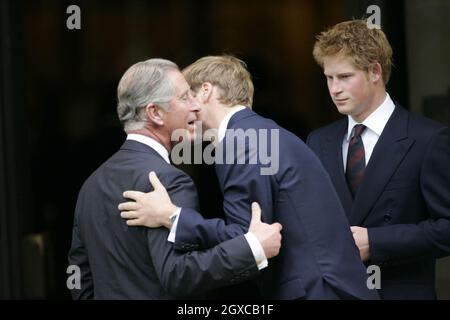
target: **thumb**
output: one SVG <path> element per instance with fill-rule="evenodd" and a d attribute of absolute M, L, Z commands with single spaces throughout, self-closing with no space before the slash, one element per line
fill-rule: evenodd
<path fill-rule="evenodd" d="M 251 224 L 256 223 L 261 221 L 261 209 L 258 203 L 257 202 L 253 202 L 251 206 L 252 213 L 252 217 Z"/>
<path fill-rule="evenodd" d="M 153 171 L 152 170 L 149 174 L 149 178 L 150 182 L 153 187 L 155 191 L 158 190 L 159 190 L 164 187 L 158 178 L 155 172 Z"/>

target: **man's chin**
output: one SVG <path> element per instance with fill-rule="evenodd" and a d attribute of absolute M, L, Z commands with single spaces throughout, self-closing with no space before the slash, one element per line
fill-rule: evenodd
<path fill-rule="evenodd" d="M 181 143 L 186 144 L 191 144 L 193 143 L 195 138 L 195 134 L 192 134 L 188 133 L 183 136 L 178 138 L 178 140 L 172 140 L 172 147 L 174 147 L 176 145 Z"/>
<path fill-rule="evenodd" d="M 338 112 L 343 115 L 351 115 L 352 111 L 350 106 L 344 105 L 338 106 L 336 105 Z"/>
<path fill-rule="evenodd" d="M 184 138 L 185 143 L 189 143 L 193 144 L 194 143 L 201 142 L 201 134 L 199 134 L 195 131 L 193 131 L 189 130 Z"/>
<path fill-rule="evenodd" d="M 197 135 L 194 131 L 193 133 L 189 132 L 189 133 L 186 139 L 187 139 L 187 141 L 191 143 L 195 142 L 197 138 Z"/>

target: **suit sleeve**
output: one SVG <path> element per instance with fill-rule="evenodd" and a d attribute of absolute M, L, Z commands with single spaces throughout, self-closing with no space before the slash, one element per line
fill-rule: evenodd
<path fill-rule="evenodd" d="M 244 236 L 240 236 L 220 244 L 208 250 L 185 253 L 174 250 L 173 244 L 167 241 L 168 230 L 164 228 L 146 229 L 149 251 L 160 281 L 166 291 L 175 296 L 182 296 L 196 294 L 218 287 L 241 282 L 258 273 L 258 269 L 250 248 Z M 196 193 L 191 180 L 181 173 L 161 181 L 167 188 L 173 202 L 181 206 L 196 206 Z"/>
<path fill-rule="evenodd" d="M 244 234 L 248 231 L 248 227 L 237 224 L 228 224 L 222 219 L 216 218 L 206 219 L 198 212 L 189 208 L 183 207 L 180 216 L 177 227 L 175 242 L 174 244 L 176 249 L 183 251 L 199 250 L 211 248 L 222 242 Z"/>
<path fill-rule="evenodd" d="M 422 257 L 427 258 L 439 258 L 450 254 L 450 171 L 448 167 L 450 160 L 450 128 L 443 128 L 437 132 L 429 142 L 421 168 L 420 179 L 420 190 L 427 207 L 427 212 L 423 215 L 429 217 L 417 224 L 402 224 L 368 229 L 370 243 L 371 259 L 376 262 L 395 262 Z"/>
<path fill-rule="evenodd" d="M 78 223 L 78 217 L 77 210 L 75 210 L 74 225 L 72 235 L 72 242 L 70 250 L 68 255 L 69 265 L 74 265 L 79 267 L 81 272 L 80 285 L 80 289 L 75 288 L 70 290 L 73 299 L 76 300 L 94 299 L 94 286 L 92 277 L 92 273 L 90 268 L 87 251 L 81 239 L 79 226 Z"/>
<path fill-rule="evenodd" d="M 195 186 L 190 178 L 186 175 L 179 172 L 176 174 L 167 174 L 162 182 L 169 194 L 173 203 L 182 209 L 178 224 L 174 246 L 176 250 L 184 251 L 201 250 L 211 248 L 222 242 L 244 234 L 248 228 L 244 228 L 240 225 L 226 225 L 225 221 L 221 219 L 206 219 L 197 211 L 199 207 L 197 193 Z M 148 184 L 148 180 L 144 182 Z"/>
<path fill-rule="evenodd" d="M 223 207 L 227 222 L 221 219 L 205 219 L 195 211 L 183 208 L 177 228 L 177 235 L 175 241 L 176 248 L 180 250 L 196 250 L 200 248 L 209 248 L 219 243 L 243 234 L 248 231 L 251 219 L 251 202 L 256 201 L 261 205 L 263 222 L 271 223 L 273 214 L 273 176 L 261 175 L 260 171 L 261 167 L 260 163 L 252 164 L 222 164 L 217 169 L 217 173 L 223 185 L 223 196 L 224 200 Z M 248 156 L 257 153 L 256 148 L 252 148 L 247 143 L 243 151 Z M 243 155 L 236 154 L 234 158 L 234 163 L 238 163 L 237 158 Z"/>

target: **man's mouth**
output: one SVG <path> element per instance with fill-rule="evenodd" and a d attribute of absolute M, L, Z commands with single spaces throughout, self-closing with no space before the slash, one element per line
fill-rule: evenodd
<path fill-rule="evenodd" d="M 195 128 L 195 124 L 196 120 L 191 120 L 193 121 L 190 121 L 186 124 L 188 124 L 188 128 L 192 129 L 193 131 Z"/>
<path fill-rule="evenodd" d="M 334 99 L 334 102 L 337 104 L 343 104 L 349 100 L 350 99 L 346 98 L 344 99 Z"/>

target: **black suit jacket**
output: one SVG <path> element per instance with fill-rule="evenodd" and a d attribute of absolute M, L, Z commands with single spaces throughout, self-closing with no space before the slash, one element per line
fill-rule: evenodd
<path fill-rule="evenodd" d="M 342 142 L 347 129 L 347 118 L 341 120 L 311 133 L 307 142 L 321 160 L 330 175 L 351 224 L 368 228 L 368 232 L 371 258 L 370 264 L 378 264 L 381 268 L 381 297 L 387 299 L 435 299 L 434 279 L 435 259 L 450 254 L 450 128 L 409 112 L 397 105 L 385 127 L 374 149 L 366 168 L 365 176 L 353 201 L 346 183 L 342 157 Z"/>
<path fill-rule="evenodd" d="M 69 255 L 69 263 L 80 267 L 82 272 L 81 289 L 72 290 L 73 299 L 93 298 L 98 299 L 166 299 L 189 296 L 220 286 L 236 283 L 258 272 L 251 250 L 243 236 L 235 238 L 207 251 L 184 254 L 174 251 L 172 243 L 167 241 L 168 230 L 164 228 L 152 229 L 141 227 L 128 227 L 120 215 L 118 204 L 124 200 L 122 193 L 126 190 L 138 190 L 147 192 L 151 189 L 148 177 L 149 171 L 155 171 L 176 205 L 197 208 L 197 196 L 195 187 L 191 179 L 183 172 L 169 164 L 153 149 L 139 142 L 127 140 L 119 151 L 98 168 L 86 181 L 80 191 L 75 212 L 72 243 Z"/>

